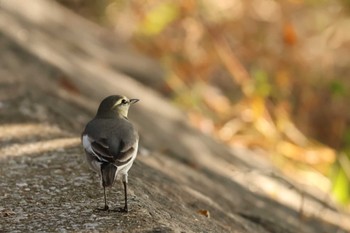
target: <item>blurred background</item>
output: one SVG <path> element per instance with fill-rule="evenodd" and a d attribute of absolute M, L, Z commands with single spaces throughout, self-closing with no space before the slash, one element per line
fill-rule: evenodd
<path fill-rule="evenodd" d="M 171 100 L 187 113 L 189 123 L 201 131 L 231 146 L 248 148 L 257 151 L 271 161 L 286 174 L 301 183 L 313 185 L 331 194 L 336 201 L 346 208 L 350 208 L 350 128 L 349 123 L 350 89 L 350 0 L 344 0 L 186 0 L 177 1 L 163 0 L 56 0 L 60 3 L 86 18 L 116 33 L 120 39 L 131 42 L 138 51 L 159 61 L 164 68 L 165 74 L 162 79 L 157 76 L 141 80 L 146 84 L 152 87 Z"/>

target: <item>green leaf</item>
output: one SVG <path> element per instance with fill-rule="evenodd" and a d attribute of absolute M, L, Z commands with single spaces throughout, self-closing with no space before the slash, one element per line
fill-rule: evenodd
<path fill-rule="evenodd" d="M 346 128 L 346 129 L 343 135 L 343 138 L 342 138 L 345 149 L 348 150 L 350 149 L 350 128 Z"/>
<path fill-rule="evenodd" d="M 254 78 L 255 86 L 255 93 L 256 93 L 260 96 L 265 97 L 269 96 L 271 94 L 272 88 L 268 75 L 265 71 L 261 70 L 254 70 L 252 76 Z"/>
<path fill-rule="evenodd" d="M 341 161 L 342 157 L 348 161 L 348 157 L 345 153 L 341 153 L 343 154 L 338 155 L 338 160 L 333 166 L 332 175 L 331 173 L 332 189 L 332 194 L 337 201 L 338 202 L 345 205 L 346 204 L 350 203 L 350 181 L 347 173 L 348 172 L 344 170 L 347 169 L 347 166 L 342 166 Z"/>
<path fill-rule="evenodd" d="M 141 23 L 139 31 L 142 34 L 149 36 L 153 36 L 158 34 L 162 31 L 163 31 L 165 27 L 175 20 L 178 17 L 179 13 L 179 8 L 175 3 L 171 2 L 164 2 L 151 9 L 151 10 L 146 16 L 143 22 Z"/>
<path fill-rule="evenodd" d="M 330 83 L 330 89 L 333 96 L 344 96 L 346 94 L 346 90 L 345 85 L 341 82 L 336 80 Z"/>

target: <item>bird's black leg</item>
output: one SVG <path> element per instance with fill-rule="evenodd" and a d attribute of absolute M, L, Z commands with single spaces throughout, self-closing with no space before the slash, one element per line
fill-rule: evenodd
<path fill-rule="evenodd" d="M 115 211 L 120 212 L 126 212 L 127 214 L 128 210 L 127 195 L 127 184 L 128 182 L 127 177 L 128 179 L 127 174 L 123 174 L 123 178 L 124 194 L 125 204 L 123 208 L 117 208 L 117 210 Z"/>
<path fill-rule="evenodd" d="M 128 212 L 128 208 L 127 197 L 127 181 L 123 181 L 124 191 L 124 200 L 125 198 L 124 212 Z"/>
<path fill-rule="evenodd" d="M 103 187 L 104 191 L 104 201 L 105 205 L 103 209 L 105 211 L 109 209 L 108 205 L 107 204 L 106 196 L 105 187 Z"/>
<path fill-rule="evenodd" d="M 124 196 L 125 204 L 123 210 L 123 212 L 128 212 L 127 191 L 128 175 L 127 173 L 123 175 L 123 180 L 124 192 Z"/>
<path fill-rule="evenodd" d="M 105 205 L 104 208 L 98 208 L 97 210 L 101 211 L 105 211 L 109 210 L 109 206 L 108 208 L 106 197 L 105 186 L 103 186 L 104 196 L 104 201 Z"/>

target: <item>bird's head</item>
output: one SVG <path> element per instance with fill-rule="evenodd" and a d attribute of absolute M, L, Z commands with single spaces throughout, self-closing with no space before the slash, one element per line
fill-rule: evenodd
<path fill-rule="evenodd" d="M 101 102 L 97 112 L 97 117 L 105 118 L 116 117 L 127 117 L 129 108 L 131 105 L 139 101 L 139 99 L 128 99 L 127 97 L 119 95 L 114 95 L 106 97 L 102 102 Z"/>

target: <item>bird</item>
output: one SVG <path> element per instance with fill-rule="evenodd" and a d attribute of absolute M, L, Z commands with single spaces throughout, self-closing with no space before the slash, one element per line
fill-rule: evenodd
<path fill-rule="evenodd" d="M 104 207 L 97 210 L 105 211 L 109 210 L 106 197 L 106 188 L 112 186 L 115 180 L 121 176 L 124 189 L 124 207 L 117 211 L 128 212 L 127 192 L 128 184 L 128 172 L 132 165 L 137 155 L 139 139 L 138 132 L 128 118 L 129 107 L 140 100 L 138 99 L 129 99 L 125 96 L 121 95 L 112 95 L 103 99 L 98 108 L 96 115 L 92 120 L 88 122 L 81 136 L 82 145 L 85 151 L 86 160 L 92 170 L 98 173 L 101 179 L 101 184 L 103 188 L 104 200 Z"/>

